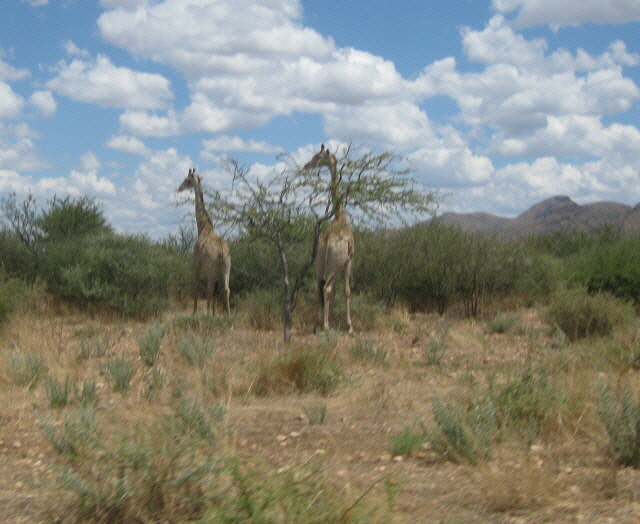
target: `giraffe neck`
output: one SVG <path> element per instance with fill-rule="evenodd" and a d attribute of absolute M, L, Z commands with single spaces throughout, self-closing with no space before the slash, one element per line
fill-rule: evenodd
<path fill-rule="evenodd" d="M 202 232 L 208 229 L 213 229 L 213 224 L 207 212 L 205 207 L 202 189 L 199 183 L 195 187 L 195 203 L 196 221 L 197 225 L 198 235 L 202 234 Z"/>
<path fill-rule="evenodd" d="M 333 208 L 335 220 L 342 220 L 340 221 L 348 220 L 346 212 L 343 205 L 343 199 L 340 194 L 339 189 L 339 180 L 336 166 L 330 166 L 331 176 L 331 181 L 330 192 L 331 200 Z"/>

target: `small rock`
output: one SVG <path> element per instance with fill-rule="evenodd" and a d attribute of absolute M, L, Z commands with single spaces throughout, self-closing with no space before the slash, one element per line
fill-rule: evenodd
<path fill-rule="evenodd" d="M 20 449 L 22 446 L 21 442 L 19 441 L 15 441 L 12 446 L 15 449 Z"/>

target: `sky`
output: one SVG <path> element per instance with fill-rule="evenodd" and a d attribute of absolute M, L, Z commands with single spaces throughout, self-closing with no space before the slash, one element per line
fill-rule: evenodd
<path fill-rule="evenodd" d="M 208 188 L 225 189 L 231 182 L 221 165 L 228 156 L 249 167 L 254 177 L 269 176 L 285 152 L 302 165 L 325 143 L 335 152 L 349 144 L 379 152 L 392 150 L 410 164 L 413 176 L 425 189 L 447 195 L 437 212 L 484 212 L 512 218 L 546 198 L 564 194 L 580 204 L 609 200 L 634 206 L 640 202 L 640 0 L 631 0 L 243 0 L 1 0 L 0 5 L 0 196 L 33 194 L 42 205 L 54 196 L 93 197 L 117 231 L 161 238 L 185 226 L 190 209 L 174 192 L 192 166 Z"/>

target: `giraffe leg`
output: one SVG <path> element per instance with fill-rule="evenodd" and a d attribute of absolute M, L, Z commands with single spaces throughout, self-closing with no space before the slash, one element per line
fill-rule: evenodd
<path fill-rule="evenodd" d="M 318 281 L 316 292 L 318 303 L 318 308 L 316 316 L 316 320 L 313 332 L 316 333 L 318 329 L 322 327 L 323 322 L 324 300 L 324 286 L 325 282 L 323 278 Z"/>
<path fill-rule="evenodd" d="M 352 320 L 351 322 L 350 305 L 351 294 L 350 287 L 350 274 L 351 272 L 352 260 L 349 260 L 345 268 L 344 279 L 344 291 L 346 307 L 346 320 L 349 333 L 353 333 Z"/>
<path fill-rule="evenodd" d="M 215 275 L 209 272 L 207 282 L 207 313 L 210 314 L 215 315 L 216 311 L 215 298 L 215 288 L 216 282 Z"/>
<path fill-rule="evenodd" d="M 335 280 L 335 274 L 331 274 L 327 279 L 324 286 L 323 293 L 324 302 L 323 315 L 323 329 L 327 331 L 330 327 L 329 318 L 330 320 L 330 312 L 333 306 L 335 290 L 334 288 Z"/>
<path fill-rule="evenodd" d="M 224 279 L 224 292 L 226 309 L 227 315 L 231 315 L 230 306 L 230 289 L 229 284 L 230 272 L 230 268 L 231 262 L 228 256 L 223 265 L 222 272 Z"/>
<path fill-rule="evenodd" d="M 198 305 L 199 287 L 200 276 L 201 268 L 200 264 L 196 260 L 194 267 L 195 269 L 194 288 L 193 296 L 194 300 L 193 314 L 196 314 Z"/>

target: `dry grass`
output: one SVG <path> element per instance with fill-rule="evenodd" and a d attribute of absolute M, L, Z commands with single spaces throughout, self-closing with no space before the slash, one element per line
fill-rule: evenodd
<path fill-rule="evenodd" d="M 293 347 L 283 345 L 281 330 L 263 331 L 250 327 L 255 321 L 237 316 L 220 320 L 190 317 L 185 309 L 159 319 L 166 328 L 156 360 L 145 363 L 138 344 L 153 322 L 122 322 L 107 316 L 41 312 L 12 318 L 0 333 L 0 424 L 0 520 L 4 522 L 81 522 L 77 492 L 63 486 L 58 475 L 71 465 L 78 471 L 102 473 L 94 489 L 106 489 L 104 481 L 119 473 L 100 468 L 99 453 L 81 449 L 75 458 L 56 451 L 41 428 L 44 420 L 60 433 L 82 406 L 72 394 L 68 407 L 50 408 L 45 379 L 33 387 L 17 384 L 11 372 L 11 357 L 16 353 L 38 355 L 44 363 L 44 375 L 62 383 L 69 379 L 81 392 L 85 384 L 95 384 L 95 419 L 102 453 L 112 453 L 125 436 L 152 459 L 145 474 L 130 472 L 130 480 L 137 493 L 150 493 L 146 500 L 131 501 L 138 522 L 175 522 L 207 517 L 207 501 L 221 485 L 232 490 L 249 483 L 256 503 L 276 493 L 288 511 L 295 512 L 295 496 L 327 515 L 326 521 L 396 522 L 633 522 L 640 519 L 640 473 L 618 467 L 612 459 L 607 435 L 597 413 L 598 379 L 613 380 L 623 372 L 635 393 L 640 385 L 632 366 L 638 340 L 634 331 L 618 331 L 605 340 L 558 345 L 550 328 L 542 322 L 536 310 L 519 310 L 507 327 L 396 311 L 369 331 L 351 336 L 339 331 L 316 337 L 303 327 L 295 334 Z M 546 414 L 531 431 L 504 423 L 492 430 L 489 456 L 473 465 L 452 462 L 421 438 L 409 454 L 393 457 L 394 439 L 409 427 L 414 434 L 434 428 L 433 401 L 437 396 L 444 406 L 455 404 L 467 414 L 493 391 L 494 400 L 525 413 Z M 214 468 L 198 470 L 199 477 L 177 494 L 160 490 L 161 482 L 190 464 L 223 459 L 236 464 L 221 478 Z M 127 393 L 116 391 L 106 375 L 105 364 L 113 357 L 127 358 L 135 369 Z M 211 340 L 216 350 L 205 351 L 194 366 L 179 350 L 183 341 Z M 539 382 L 527 383 L 526 370 L 545 369 L 551 396 L 541 396 Z M 424 352 L 433 341 L 447 346 L 435 366 Z M 161 430 L 175 432 L 171 447 L 159 436 L 159 424 L 172 419 L 176 425 Z M 598 360 L 590 357 L 603 346 L 610 354 Z M 265 522 L 282 522 L 276 514 L 264 515 Z M 312 522 L 302 512 L 290 522 Z M 86 522 L 98 522 L 96 514 L 83 513 Z M 156 514 L 143 513 L 149 502 L 154 502 Z"/>

